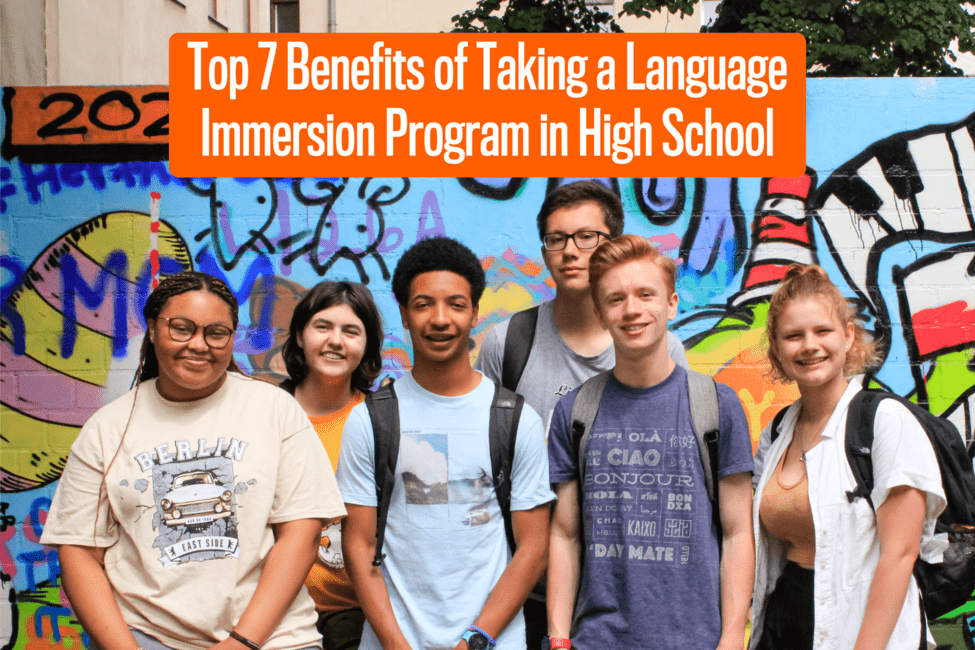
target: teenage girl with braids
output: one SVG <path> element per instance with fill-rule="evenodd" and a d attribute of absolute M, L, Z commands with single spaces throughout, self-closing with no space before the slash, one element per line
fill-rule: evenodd
<path fill-rule="evenodd" d="M 345 515 L 328 460 L 298 402 L 277 388 L 241 375 L 232 361 L 238 304 L 226 284 L 202 273 L 183 273 L 164 279 L 148 299 L 144 311 L 147 324 L 135 389 L 99 410 L 83 428 L 72 448 L 48 516 L 42 542 L 58 546 L 63 588 L 78 619 L 100 650 L 203 650 L 293 650 L 320 646 L 312 601 L 301 587 L 316 553 L 322 524 Z"/>
<path fill-rule="evenodd" d="M 359 283 L 325 281 L 308 291 L 294 311 L 282 354 L 290 377 L 281 385 L 295 396 L 308 415 L 335 468 L 337 464 L 343 427 L 351 409 L 362 401 L 381 372 L 383 332 L 380 314 L 368 289 Z M 318 624 L 326 650 L 352 650 L 358 647 L 363 628 L 364 616 L 344 566 L 339 528 L 333 524 L 322 530 L 318 557 L 304 583 L 315 601 L 319 617 Z"/>
<path fill-rule="evenodd" d="M 858 381 L 848 380 L 873 362 L 874 350 L 853 310 L 821 267 L 793 264 L 770 302 L 767 331 L 773 379 L 796 382 L 801 396 L 786 412 L 775 441 L 770 443 L 770 427 L 762 431 L 755 463 L 756 489 L 753 516 L 757 552 L 751 647 L 766 650 L 848 649 L 860 650 L 917 650 L 931 644 L 912 571 L 917 556 L 937 563 L 947 542 L 933 539 L 935 519 L 946 506 L 937 461 L 925 432 L 907 409 L 892 400 L 882 400 L 875 416 L 872 453 L 874 485 L 871 497 L 875 512 L 865 499 L 846 496 L 857 487 L 846 456 L 845 431 L 849 404 L 861 387 Z"/>

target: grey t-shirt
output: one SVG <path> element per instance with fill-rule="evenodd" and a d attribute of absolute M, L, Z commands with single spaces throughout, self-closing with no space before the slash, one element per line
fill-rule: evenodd
<path fill-rule="evenodd" d="M 555 406 L 559 399 L 582 384 L 587 379 L 601 372 L 612 369 L 615 365 L 615 351 L 612 345 L 596 356 L 588 357 L 576 353 L 564 342 L 554 322 L 554 302 L 548 301 L 540 306 L 535 336 L 525 368 L 516 390 L 541 417 L 547 433 Z M 496 325 L 486 336 L 473 367 L 495 382 L 501 384 L 502 364 L 506 334 L 510 323 L 510 318 Z M 682 342 L 674 333 L 668 331 L 668 354 L 680 367 L 690 369 Z"/>

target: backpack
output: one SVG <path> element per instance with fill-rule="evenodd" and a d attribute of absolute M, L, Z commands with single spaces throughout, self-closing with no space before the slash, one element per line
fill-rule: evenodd
<path fill-rule="evenodd" d="M 885 399 L 892 399 L 903 405 L 914 415 L 930 440 L 940 469 L 947 505 L 936 522 L 935 533 L 947 533 L 949 544 L 942 563 L 932 564 L 919 559 L 915 562 L 914 575 L 919 587 L 925 612 L 930 619 L 935 619 L 966 603 L 975 589 L 975 473 L 972 462 L 975 444 L 968 451 L 958 431 L 952 423 L 897 395 L 881 390 L 862 390 L 855 395 L 849 406 L 846 427 L 846 456 L 857 485 L 856 489 L 845 494 L 851 503 L 857 498 L 864 498 L 874 508 L 870 495 L 873 487 L 873 469 L 871 452 L 874 435 L 873 425 L 878 405 Z M 786 408 L 772 419 L 771 440 L 776 440 Z"/>
<path fill-rule="evenodd" d="M 715 380 L 710 376 L 694 371 L 687 371 L 689 399 L 693 428 L 698 444 L 708 497 L 712 504 L 712 523 L 720 541 L 721 536 L 720 513 L 718 507 L 718 443 L 720 435 L 719 426 L 719 407 Z M 589 378 L 580 388 L 572 408 L 571 421 L 572 448 L 576 450 L 578 460 L 579 485 L 583 486 L 585 468 L 584 455 L 590 432 L 598 411 L 602 395 L 611 371 L 606 371 Z M 582 499 L 582 491 L 580 487 L 580 508 Z"/>
<path fill-rule="evenodd" d="M 385 558 L 382 550 L 391 497 L 395 482 L 400 436 L 398 401 L 392 381 L 391 382 L 365 397 L 365 401 L 374 433 L 375 453 L 375 477 L 377 496 L 377 512 L 376 547 L 373 565 L 380 566 Z M 495 384 L 495 390 L 490 410 L 489 439 L 493 484 L 502 515 L 509 548 L 513 556 L 515 549 L 515 542 L 510 510 L 511 478 L 518 426 L 525 398 Z"/>
<path fill-rule="evenodd" d="M 515 391 L 526 366 L 535 335 L 540 306 L 536 306 L 529 309 L 518 312 L 511 317 L 506 334 L 502 362 L 501 385 L 511 391 Z"/>

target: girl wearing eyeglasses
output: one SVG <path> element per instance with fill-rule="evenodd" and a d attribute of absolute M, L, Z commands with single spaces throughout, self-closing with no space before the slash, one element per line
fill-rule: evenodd
<path fill-rule="evenodd" d="M 283 358 L 289 374 L 281 387 L 295 395 L 309 417 L 335 469 L 337 465 L 343 427 L 352 408 L 362 402 L 379 375 L 382 367 L 381 349 L 384 336 L 380 314 L 368 289 L 359 283 L 325 281 L 313 287 L 295 308 L 283 350 Z M 322 530 L 318 555 L 305 583 L 316 604 L 318 624 L 326 650 L 355 650 L 361 639 L 364 617 L 345 568 L 339 527 L 333 524 Z"/>
<path fill-rule="evenodd" d="M 346 515 L 332 472 L 313 430 L 297 402 L 275 387 L 242 375 L 233 360 L 233 340 L 238 321 L 236 298 L 224 283 L 205 274 L 189 272 L 165 278 L 148 298 L 144 311 L 147 327 L 133 390 L 96 412 L 79 433 L 61 477 L 41 541 L 58 547 L 64 591 L 87 633 L 101 650 L 296 650 L 320 646 L 312 600 L 300 587 L 316 555 L 321 527 Z"/>

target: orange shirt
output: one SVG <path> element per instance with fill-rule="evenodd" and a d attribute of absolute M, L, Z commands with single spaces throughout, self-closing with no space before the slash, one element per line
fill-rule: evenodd
<path fill-rule="evenodd" d="M 786 558 L 808 569 L 814 568 L 815 554 L 815 533 L 808 491 L 808 478 L 805 472 L 800 480 L 792 485 L 783 484 L 781 474 L 785 453 L 783 457 L 767 484 L 761 498 L 759 514 L 761 523 L 770 534 L 786 542 L 788 546 Z"/>
<path fill-rule="evenodd" d="M 304 582 L 315 603 L 317 611 L 330 613 L 359 607 L 353 587 L 345 569 L 344 559 L 342 555 L 340 524 L 329 526 L 323 529 L 317 558 Z M 357 391 L 351 401 L 340 410 L 327 416 L 309 417 L 330 459 L 333 471 L 337 469 L 342 433 L 345 422 L 352 408 L 363 401 L 365 396 Z"/>

